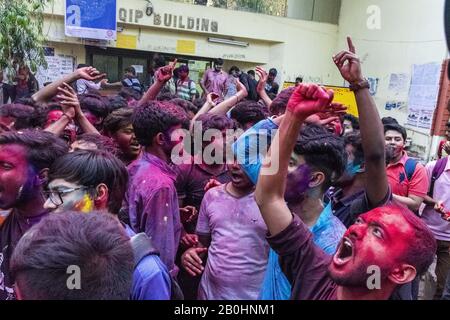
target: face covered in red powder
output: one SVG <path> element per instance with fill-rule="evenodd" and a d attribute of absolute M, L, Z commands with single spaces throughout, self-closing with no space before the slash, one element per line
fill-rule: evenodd
<path fill-rule="evenodd" d="M 367 283 L 369 267 L 376 266 L 380 268 L 381 274 L 381 281 L 385 280 L 393 272 L 395 268 L 400 267 L 405 264 L 404 258 L 408 250 L 411 239 L 415 236 L 415 232 L 413 228 L 404 217 L 399 208 L 387 207 L 381 207 L 368 212 L 360 216 L 355 223 L 346 231 L 329 268 L 330 276 L 338 285 L 350 287 L 366 287 Z"/>
<path fill-rule="evenodd" d="M 49 127 L 52 124 L 59 120 L 62 116 L 63 115 L 63 111 L 59 110 L 53 110 L 49 112 L 47 116 L 47 122 L 46 120 L 45 128 Z"/>

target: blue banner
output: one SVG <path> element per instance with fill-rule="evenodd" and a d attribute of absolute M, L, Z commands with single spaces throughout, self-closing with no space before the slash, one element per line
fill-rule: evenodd
<path fill-rule="evenodd" d="M 116 18 L 116 0 L 66 0 L 65 29 L 66 36 L 103 40 L 116 40 L 117 19 Z"/>

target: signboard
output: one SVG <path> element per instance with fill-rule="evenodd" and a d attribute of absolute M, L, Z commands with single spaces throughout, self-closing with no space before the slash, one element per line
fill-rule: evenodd
<path fill-rule="evenodd" d="M 355 95 L 349 88 L 345 87 L 332 86 L 324 85 L 325 89 L 332 89 L 334 92 L 334 97 L 333 102 L 341 103 L 347 107 L 347 113 L 358 117 L 358 112 Z M 285 89 L 295 85 L 295 82 L 284 82 L 283 89 Z"/>
<path fill-rule="evenodd" d="M 60 78 L 65 75 L 72 73 L 74 70 L 74 58 L 71 56 L 66 56 L 59 55 L 55 56 L 46 56 L 45 58 L 48 64 L 47 69 L 40 67 L 37 72 L 35 77 L 38 81 L 40 89 L 48 82 L 52 82 Z"/>
<path fill-rule="evenodd" d="M 116 14 L 116 0 L 66 0 L 65 27 L 65 35 L 71 37 L 75 37 L 102 40 L 116 40 L 117 23 Z"/>

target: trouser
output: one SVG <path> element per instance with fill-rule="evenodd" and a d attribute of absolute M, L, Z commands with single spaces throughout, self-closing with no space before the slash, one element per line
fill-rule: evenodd
<path fill-rule="evenodd" d="M 442 296 L 442 300 L 450 300 L 450 271 L 449 274 L 447 276 L 446 287 L 445 285 L 444 291 Z"/>
<path fill-rule="evenodd" d="M 442 297 L 447 278 L 450 271 L 450 241 L 437 240 L 437 253 L 436 251 L 437 257 L 436 272 L 437 280 L 436 291 L 434 296 L 434 300 L 438 300 Z"/>
<path fill-rule="evenodd" d="M 4 86 L 4 103 L 8 103 L 9 98 L 10 99 L 10 103 L 13 103 L 16 99 L 16 89 L 14 85 L 6 84 L 6 83 L 2 86 Z"/>

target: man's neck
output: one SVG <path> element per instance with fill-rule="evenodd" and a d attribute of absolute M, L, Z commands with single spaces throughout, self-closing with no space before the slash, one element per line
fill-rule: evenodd
<path fill-rule="evenodd" d="M 292 211 L 309 227 L 314 226 L 324 208 L 322 200 L 319 198 L 313 198 L 307 196 L 301 203 L 289 206 Z"/>
<path fill-rule="evenodd" d="M 367 288 L 348 287 L 340 286 L 337 287 L 337 300 L 388 300 L 392 293 L 395 288 L 396 287 L 392 284 L 383 283 L 381 286 L 382 289 L 375 289 L 371 290 Z"/>
<path fill-rule="evenodd" d="M 364 173 L 358 173 L 354 178 L 353 182 L 349 185 L 347 186 L 342 189 L 344 197 L 350 196 L 359 192 L 365 189 L 366 182 Z"/>
<path fill-rule="evenodd" d="M 45 210 L 43 207 L 45 200 L 39 191 L 38 193 L 25 203 L 21 203 L 17 206 L 14 208 L 18 214 L 22 217 L 27 218 L 31 218 L 37 216 L 38 216 L 44 212 Z"/>
<path fill-rule="evenodd" d="M 240 198 L 246 196 L 251 193 L 255 190 L 255 186 L 253 186 L 246 188 L 238 188 L 234 186 L 232 182 L 228 183 L 227 183 L 225 187 L 228 193 L 229 193 L 235 197 Z"/>
<path fill-rule="evenodd" d="M 168 157 L 162 149 L 151 146 L 149 146 L 144 150 L 148 153 L 159 158 L 164 161 L 164 162 L 169 163 L 169 159 Z"/>

